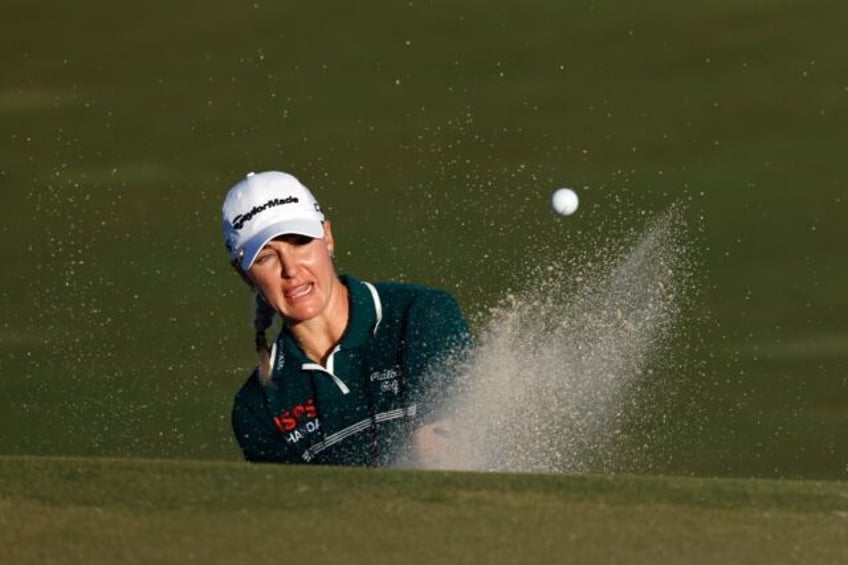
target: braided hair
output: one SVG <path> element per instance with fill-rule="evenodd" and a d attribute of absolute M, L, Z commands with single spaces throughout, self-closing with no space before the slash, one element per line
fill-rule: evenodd
<path fill-rule="evenodd" d="M 271 366 L 270 353 L 266 335 L 266 331 L 273 323 L 276 312 L 274 308 L 262 297 L 261 293 L 256 292 L 254 301 L 255 305 L 254 315 L 255 347 L 259 361 L 258 368 L 259 379 L 262 384 L 266 384 L 270 382 L 271 376 Z"/>
<path fill-rule="evenodd" d="M 258 374 L 261 384 L 270 384 L 271 374 L 271 368 L 270 349 L 267 340 L 266 331 L 273 323 L 276 310 L 265 300 L 244 271 L 237 260 L 232 260 L 230 264 L 240 277 L 254 292 L 254 314 L 255 348 L 258 358 Z"/>

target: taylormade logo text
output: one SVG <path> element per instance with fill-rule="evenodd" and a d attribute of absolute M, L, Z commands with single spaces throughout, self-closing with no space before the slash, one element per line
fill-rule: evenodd
<path fill-rule="evenodd" d="M 249 221 L 259 213 L 267 209 L 278 206 L 300 202 L 298 198 L 293 196 L 289 196 L 284 199 L 276 198 L 268 201 L 262 205 L 256 206 L 244 214 L 241 214 L 234 217 L 232 223 L 233 230 L 239 230 L 243 227 L 245 223 Z"/>

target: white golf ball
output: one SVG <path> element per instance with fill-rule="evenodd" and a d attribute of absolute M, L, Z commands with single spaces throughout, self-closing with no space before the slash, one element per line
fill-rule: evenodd
<path fill-rule="evenodd" d="M 579 202 L 577 194 L 572 190 L 568 188 L 559 188 L 552 194 L 552 206 L 555 212 L 560 215 L 565 216 L 571 215 L 577 210 Z"/>

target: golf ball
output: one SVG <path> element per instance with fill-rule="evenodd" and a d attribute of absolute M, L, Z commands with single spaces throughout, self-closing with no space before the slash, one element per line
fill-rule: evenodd
<path fill-rule="evenodd" d="M 559 188 L 552 194 L 552 206 L 555 212 L 560 215 L 565 216 L 571 215 L 577 210 L 579 202 L 577 194 L 572 190 L 568 188 Z"/>

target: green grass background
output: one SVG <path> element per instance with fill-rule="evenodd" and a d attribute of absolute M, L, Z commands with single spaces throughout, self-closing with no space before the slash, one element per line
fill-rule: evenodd
<path fill-rule="evenodd" d="M 540 476 L 290 467 L 219 462 L 152 461 L 136 459 L 0 458 L 0 558 L 11 563 L 150 563 L 273 563 L 304 560 L 315 563 L 588 563 L 842 563 L 848 558 L 848 483 L 839 482 L 708 479 L 617 476 Z"/>
<path fill-rule="evenodd" d="M 0 219 L 0 454 L 239 460 L 229 429 L 230 398 L 252 366 L 248 293 L 228 270 L 219 231 L 220 202 L 225 190 L 248 170 L 291 170 L 316 190 L 329 209 L 340 246 L 339 268 L 369 280 L 404 279 L 450 288 L 471 317 L 487 310 L 511 287 L 522 284 L 531 266 L 559 253 L 575 256 L 636 230 L 675 201 L 686 204 L 698 276 L 674 361 L 658 365 L 654 394 L 664 403 L 622 449 L 618 471 L 677 475 L 844 480 L 848 471 L 848 277 L 844 151 L 848 121 L 848 3 L 835 1 L 589 2 L 528 1 L 295 2 L 30 2 L 7 0 L 0 29 L 0 184 L 3 196 Z M 580 213 L 564 221 L 549 212 L 549 192 L 564 184 L 582 191 Z"/>

